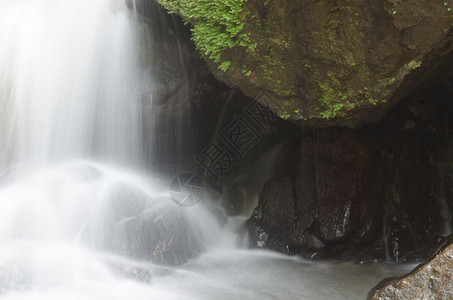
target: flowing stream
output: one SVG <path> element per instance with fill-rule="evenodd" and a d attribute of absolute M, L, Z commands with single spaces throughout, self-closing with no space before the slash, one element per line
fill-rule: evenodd
<path fill-rule="evenodd" d="M 246 218 L 230 218 L 223 224 L 218 213 L 212 213 L 212 207 L 201 205 L 188 209 L 178 207 L 170 199 L 167 188 L 144 170 L 141 110 L 141 89 L 146 78 L 139 62 L 139 44 L 140 28 L 134 14 L 122 0 L 0 0 L 0 299 L 110 299 L 363 299 L 370 288 L 383 278 L 404 272 L 409 267 L 363 266 L 348 264 L 310 263 L 270 252 L 236 248 L 237 230 Z M 160 264 L 168 261 L 187 262 L 180 267 Z M 174 239 L 183 241 L 175 246 Z"/>

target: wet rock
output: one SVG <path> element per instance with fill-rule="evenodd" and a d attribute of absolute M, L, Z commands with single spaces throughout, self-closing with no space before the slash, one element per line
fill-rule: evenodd
<path fill-rule="evenodd" d="M 204 250 L 203 238 L 199 229 L 194 227 L 194 223 L 187 214 L 187 212 L 183 211 L 168 198 L 152 198 L 134 186 L 123 184 L 117 184 L 117 186 L 106 191 L 106 200 L 101 208 L 102 212 L 94 224 L 90 224 L 85 233 L 87 240 L 91 236 L 98 236 L 99 241 L 95 246 L 101 250 L 115 253 L 138 261 L 151 261 L 156 264 L 173 265 L 180 265 L 197 256 Z"/>
<path fill-rule="evenodd" d="M 191 228 L 191 224 L 188 218 L 181 215 L 179 208 L 171 204 L 165 207 L 157 208 L 155 212 L 141 216 L 133 220 L 126 221 L 122 226 L 115 226 L 113 232 L 112 247 L 118 252 L 132 258 L 142 260 L 149 260 L 157 264 L 161 264 L 180 265 L 197 256 L 204 250 L 201 238 L 195 230 Z"/>
<path fill-rule="evenodd" d="M 381 299 L 453 299 L 453 288 L 451 283 L 453 279 L 452 268 L 453 270 L 453 246 L 450 238 L 449 242 L 437 252 L 433 258 L 427 263 L 419 266 L 413 271 L 407 275 L 400 278 L 396 278 L 386 279 L 375 287 L 368 295 L 368 299 L 372 299 L 376 300 Z"/>
<path fill-rule="evenodd" d="M 382 213 L 381 201 L 384 197 L 382 187 L 382 169 L 374 168 L 378 165 L 376 155 L 350 131 L 341 129 L 307 131 L 299 144 L 299 156 L 297 160 L 297 170 L 293 177 L 289 177 L 279 180 L 268 182 L 260 196 L 259 205 L 248 224 L 254 244 L 291 254 L 304 253 L 310 255 L 320 252 L 325 256 L 342 256 L 345 247 L 360 249 L 362 245 L 376 238 Z M 258 226 L 269 236 L 265 242 L 255 232 Z"/>
<path fill-rule="evenodd" d="M 270 182 L 264 186 L 264 190 L 260 198 L 260 206 L 254 212 L 248 227 L 252 229 L 251 234 L 254 239 L 256 248 L 271 248 L 291 255 L 292 251 L 291 246 L 300 243 L 300 239 L 304 233 L 298 231 L 299 228 L 295 222 L 298 212 L 296 209 L 293 191 L 293 184 L 291 178 L 283 178 L 283 179 Z M 281 221 L 286 219 L 286 223 Z"/>
<path fill-rule="evenodd" d="M 152 277 L 151 273 L 146 268 L 142 268 L 133 266 L 122 265 L 118 264 L 111 264 L 110 266 L 113 271 L 118 274 L 126 278 L 134 280 L 143 283 L 151 283 Z"/>
<path fill-rule="evenodd" d="M 147 284 L 152 282 L 153 278 L 165 276 L 169 275 L 173 271 L 171 266 L 156 265 L 145 262 L 141 263 L 136 261 L 125 261 L 122 257 L 117 257 L 107 256 L 102 258 L 109 268 L 117 274 L 123 277 L 143 283 Z"/>

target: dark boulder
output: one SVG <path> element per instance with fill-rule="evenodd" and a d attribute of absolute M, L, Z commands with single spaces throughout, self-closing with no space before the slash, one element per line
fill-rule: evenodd
<path fill-rule="evenodd" d="M 325 130 L 313 130 L 306 132 L 299 145 L 299 155 L 296 159 L 297 169 L 294 175 L 280 180 L 268 182 L 260 196 L 259 205 L 249 222 L 249 227 L 255 245 L 282 251 L 291 254 L 319 255 L 341 257 L 345 255 L 351 256 L 350 251 L 359 251 L 360 247 L 375 240 L 381 223 L 382 209 L 381 203 L 384 196 L 382 177 L 383 171 L 378 161 L 378 156 L 351 131 L 343 129 L 327 129 Z M 267 235 L 268 241 L 261 240 Z M 262 234 L 253 234 L 259 231 Z"/>

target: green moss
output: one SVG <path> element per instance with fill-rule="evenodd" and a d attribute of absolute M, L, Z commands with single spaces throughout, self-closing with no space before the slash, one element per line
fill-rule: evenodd
<path fill-rule="evenodd" d="M 344 111 L 349 97 L 348 92 L 344 90 L 344 86 L 335 73 L 331 71 L 327 71 L 327 80 L 318 83 L 319 88 L 321 91 L 321 97 L 319 100 L 321 110 L 319 114 L 323 119 L 329 119 L 340 116 L 344 116 Z"/>
<path fill-rule="evenodd" d="M 271 48 L 264 56 L 264 62 L 259 65 L 260 71 L 262 75 L 260 77 L 260 83 L 268 89 L 273 91 L 277 94 L 283 97 L 293 97 L 297 94 L 295 89 L 295 85 L 292 80 L 287 80 L 286 71 L 285 73 L 286 67 L 280 60 L 273 56 L 273 51 Z"/>
<path fill-rule="evenodd" d="M 219 65 L 219 69 L 225 72 L 226 71 L 228 70 L 231 65 L 231 61 L 226 61 L 224 62 Z"/>
<path fill-rule="evenodd" d="M 249 71 L 246 65 L 242 65 L 242 66 L 241 70 L 244 75 L 248 77 L 250 77 L 252 73 L 252 72 L 250 69 Z"/>
<path fill-rule="evenodd" d="M 420 67 L 421 66 L 421 62 L 419 62 L 414 60 L 410 62 L 407 65 L 408 68 L 411 69 L 416 69 Z"/>
<path fill-rule="evenodd" d="M 374 93 L 367 86 L 360 89 L 349 88 L 345 86 L 343 76 L 346 76 L 342 73 L 336 74 L 331 71 L 327 71 L 327 79 L 318 83 L 321 96 L 319 100 L 319 116 L 325 119 L 329 119 L 337 117 L 346 117 L 350 111 L 353 111 L 357 106 L 378 105 L 381 101 L 375 97 Z M 367 73 L 365 69 L 360 69 L 360 77 L 366 79 Z M 390 78 L 384 82 L 386 83 L 391 84 L 395 81 L 395 78 Z"/>
<path fill-rule="evenodd" d="M 296 99 L 292 98 L 288 99 L 287 99 L 282 102 L 282 108 L 283 112 L 279 115 L 279 117 L 286 120 L 290 118 L 295 119 L 302 119 L 301 112 L 301 110 L 297 107 L 297 103 Z"/>
<path fill-rule="evenodd" d="M 254 51 L 257 45 L 252 42 L 249 35 L 243 32 L 245 17 L 243 7 L 247 0 L 158 0 L 159 3 L 171 13 L 176 13 L 181 15 L 186 23 L 192 23 L 192 39 L 200 52 L 218 64 L 220 69 L 224 71 L 231 66 L 226 67 L 225 63 L 221 63 L 223 52 L 227 49 L 235 47 L 244 47 L 249 51 Z"/>
<path fill-rule="evenodd" d="M 367 98 L 366 100 L 373 105 L 377 105 L 378 104 L 378 100 L 371 97 Z"/>
<path fill-rule="evenodd" d="M 448 2 L 444 1 L 444 3 L 443 3 L 446 8 L 448 12 L 452 13 L 453 11 L 453 10 L 450 6 Z"/>
<path fill-rule="evenodd" d="M 319 100 L 321 106 L 324 110 L 320 112 L 320 116 L 326 119 L 330 119 L 335 117 L 341 115 L 341 112 L 344 107 L 344 103 L 347 99 L 347 95 L 343 94 L 342 92 L 338 91 L 332 87 L 330 80 L 325 82 L 319 83 L 319 87 L 322 91 L 322 95 Z"/>
<path fill-rule="evenodd" d="M 283 113 L 279 116 L 279 117 L 286 120 L 290 118 L 291 116 L 289 113 L 285 112 Z"/>

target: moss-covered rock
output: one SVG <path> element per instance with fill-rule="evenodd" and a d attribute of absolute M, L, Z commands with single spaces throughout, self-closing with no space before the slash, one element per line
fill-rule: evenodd
<path fill-rule="evenodd" d="M 208 61 L 211 70 L 217 77 L 230 85 L 241 88 L 243 92 L 267 105 L 280 116 L 302 125 L 323 126 L 341 125 L 354 127 L 377 120 L 389 107 L 405 96 L 427 76 L 425 70 L 438 65 L 440 59 L 453 52 L 449 39 L 453 23 L 452 0 L 439 1 L 425 0 L 352 0 L 337 2 L 329 0 L 313 1 L 297 0 L 156 0 L 171 12 L 180 14 L 185 21 L 192 24 L 192 38 L 203 57 Z M 431 69 L 429 80 L 438 73 Z"/>

